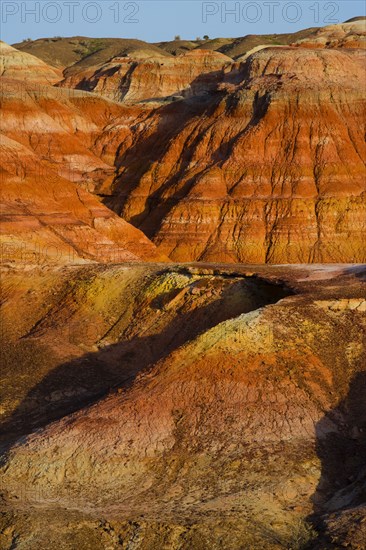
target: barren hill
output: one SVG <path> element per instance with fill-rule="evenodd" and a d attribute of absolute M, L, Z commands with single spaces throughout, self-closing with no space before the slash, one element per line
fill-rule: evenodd
<path fill-rule="evenodd" d="M 169 56 L 168 53 L 154 45 L 137 39 L 99 38 L 82 37 L 78 36 L 67 38 L 59 37 L 38 39 L 34 41 L 24 41 L 20 43 L 12 44 L 15 48 L 38 57 L 50 65 L 63 68 L 68 67 L 77 63 L 84 67 L 105 62 L 114 57 L 126 55 L 141 50 L 149 52 L 153 55 Z"/>
<path fill-rule="evenodd" d="M 43 39 L 19 44 L 20 51 L 1 43 L 1 264 L 0 547 L 6 550 L 163 550 L 311 550 L 365 549 L 366 534 L 366 301 L 365 238 L 366 228 L 365 67 L 364 20 L 289 35 L 150 44 L 138 40 L 74 38 Z"/>
<path fill-rule="evenodd" d="M 177 261 L 281 262 L 366 261 L 362 235 L 365 229 L 365 153 L 364 134 L 365 106 L 365 24 L 363 20 L 303 31 L 286 38 L 293 46 L 259 44 L 249 36 L 220 46 L 221 51 L 239 46 L 234 56 L 252 48 L 235 61 L 221 52 L 197 47 L 175 57 L 156 46 L 151 51 L 137 41 L 127 45 L 121 54 L 105 61 L 107 49 L 102 48 L 64 70 L 64 79 L 57 86 L 91 92 L 126 105 L 120 124 L 95 128 L 91 148 L 103 151 L 102 158 L 112 169 L 92 170 L 88 189 L 102 196 L 105 204 L 152 239 L 162 252 Z M 55 145 L 52 159 L 59 162 Z M 205 40 L 202 47 L 210 47 L 210 40 Z"/>
<path fill-rule="evenodd" d="M 144 125 L 134 129 L 133 147 L 120 147 L 117 174 L 112 186 L 104 185 L 103 194 L 111 196 L 106 203 L 122 216 L 142 229 L 167 254 L 178 261 L 205 260 L 284 263 L 331 261 L 366 261 L 362 237 L 365 227 L 366 154 L 364 139 L 365 104 L 365 52 L 361 50 L 308 49 L 283 47 L 262 49 L 220 75 L 224 82 L 215 94 L 161 107 Z"/>
<path fill-rule="evenodd" d="M 2 78 L 1 87 L 1 190 L 1 258 L 6 263 L 19 263 L 24 266 L 28 263 L 65 263 L 99 261 L 130 261 L 166 259 L 140 231 L 120 218 L 103 205 L 91 191 L 113 177 L 115 153 L 120 141 L 126 133 L 125 125 L 132 113 L 121 106 L 83 92 L 58 89 L 44 83 L 46 70 L 40 72 L 38 64 L 18 64 L 22 73 L 12 66 L 11 76 L 23 74 L 23 80 Z M 20 53 L 16 60 L 23 56 L 27 60 L 32 56 Z"/>
<path fill-rule="evenodd" d="M 1 516 L 2 548 L 10 548 L 14 536 L 19 547 L 47 549 L 57 544 L 84 550 L 91 548 L 192 548 L 274 550 L 286 548 L 324 548 L 333 539 L 340 547 L 361 548 L 365 534 L 365 407 L 366 386 L 364 367 L 365 299 L 362 269 L 349 266 L 238 267 L 199 265 L 169 267 L 143 265 L 130 268 L 114 265 L 34 271 L 25 281 L 20 272 L 8 270 L 3 288 L 4 388 L 3 410 L 6 454 L 1 470 L 4 512 Z M 320 536 L 310 526 L 309 517 L 323 518 Z"/>

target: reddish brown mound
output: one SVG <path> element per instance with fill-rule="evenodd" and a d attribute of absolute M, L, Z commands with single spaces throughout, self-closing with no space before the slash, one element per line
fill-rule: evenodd
<path fill-rule="evenodd" d="M 302 47 L 315 48 L 320 48 L 324 47 L 331 48 L 338 48 L 355 49 L 359 48 L 366 49 L 366 19 L 356 18 L 355 19 L 345 23 L 336 25 L 332 25 L 321 28 L 310 34 L 306 38 L 296 41 L 295 44 Z"/>
<path fill-rule="evenodd" d="M 156 100 L 176 95 L 192 96 L 216 88 L 218 83 L 222 78 L 222 72 L 225 65 L 232 62 L 230 58 L 220 53 L 207 50 L 193 50 L 178 58 L 153 55 L 148 51 L 141 56 L 137 56 L 136 52 L 130 57 L 115 58 L 107 63 L 97 67 L 89 67 L 78 71 L 76 66 L 65 72 L 66 77 L 59 86 L 93 91 L 114 100 L 129 102 Z"/>
<path fill-rule="evenodd" d="M 19 143 L 2 136 L 2 214 L 1 235 L 2 261 L 24 264 L 39 263 L 73 263 L 82 260 L 97 260 L 102 262 L 149 261 L 163 260 L 164 256 L 156 250 L 155 246 L 138 230 L 114 214 L 101 204 L 97 198 L 83 189 L 79 189 L 71 182 L 54 172 L 49 162 L 45 162 Z"/>
<path fill-rule="evenodd" d="M 366 259 L 362 236 L 365 229 L 365 164 L 366 152 L 364 140 L 365 108 L 365 56 L 363 51 L 313 50 L 284 47 L 262 50 L 250 56 L 246 62 L 232 67 L 226 78 L 234 82 L 241 76 L 241 82 L 204 101 L 191 101 L 162 108 L 142 127 L 136 126 L 132 149 L 121 146 L 119 158 L 119 174 L 112 187 L 104 186 L 104 192 L 114 196 L 107 203 L 125 218 L 140 227 L 167 254 L 179 261 L 198 259 L 238 262 L 268 262 L 275 263 L 361 261 Z"/>
<path fill-rule="evenodd" d="M 0 40 L 0 76 L 13 79 L 18 79 L 21 81 L 35 82 L 41 84 L 54 84 L 62 78 L 62 72 L 48 65 L 38 58 L 25 52 L 21 52 L 5 43 Z"/>
<path fill-rule="evenodd" d="M 104 161 L 113 162 L 114 152 L 120 140 L 128 134 L 128 130 L 118 128 L 122 117 L 124 124 L 131 114 L 124 115 L 122 107 L 85 94 L 66 91 L 45 86 L 33 88 L 18 81 L 2 81 L 2 141 L 2 227 L 3 261 L 19 260 L 23 263 L 76 261 L 81 259 L 105 261 L 117 261 L 158 260 L 164 258 L 143 234 L 110 211 L 86 190 L 102 183 L 113 174 L 113 168 Z"/>
<path fill-rule="evenodd" d="M 174 266 L 163 271 L 153 266 L 134 268 L 92 266 L 59 272 L 33 272 L 33 278 L 22 282 L 21 274 L 8 272 L 4 296 L 5 336 L 11 335 L 14 351 L 36 350 L 37 365 L 25 356 L 23 367 L 7 362 L 5 385 L 6 406 L 13 410 L 5 425 L 20 430 L 32 419 L 37 427 L 44 426 L 48 418 L 60 418 L 62 411 L 82 407 L 92 391 L 101 390 L 102 399 L 18 441 L 10 450 L 2 470 L 5 503 L 16 510 L 14 519 L 8 520 L 25 546 L 47 548 L 38 527 L 39 517 L 58 512 L 58 518 L 51 521 L 48 536 L 63 538 L 69 519 L 66 510 L 73 509 L 79 524 L 80 548 L 88 548 L 89 534 L 83 530 L 93 522 L 108 520 L 108 538 L 116 529 L 125 545 L 133 539 L 137 548 L 161 548 L 167 539 L 171 549 L 188 548 L 244 548 L 258 549 L 303 548 L 312 541 L 316 549 L 316 535 L 305 523 L 309 514 L 337 513 L 359 506 L 353 515 L 362 519 L 365 510 L 360 505 L 364 483 L 366 377 L 363 371 L 365 355 L 364 340 L 366 305 L 362 270 L 349 267 L 290 267 L 229 270 L 228 266 Z M 69 350 L 84 332 L 84 350 L 90 350 L 95 342 L 100 348 L 80 359 L 53 367 L 55 349 Z M 341 542 L 353 534 L 344 517 L 338 523 L 330 516 L 330 527 Z M 17 388 L 10 383 L 13 370 L 23 373 Z M 94 537 L 103 537 L 103 525 L 94 525 Z M 13 322 L 20 316 L 15 304 L 23 304 L 24 313 L 19 324 Z M 104 393 L 113 379 L 116 386 L 107 397 Z M 45 312 L 43 302 L 47 295 L 50 306 Z M 32 389 L 24 383 L 33 376 Z M 81 321 L 88 317 L 89 329 Z M 129 520 L 132 533 L 125 532 Z"/>
<path fill-rule="evenodd" d="M 52 162 L 53 168 L 59 175 L 67 178 L 90 191 L 98 191 L 98 187 L 113 176 L 116 149 L 131 136 L 131 127 L 150 113 L 137 108 L 127 108 L 91 94 L 47 86 L 24 84 L 19 81 L 2 79 L 1 95 L 2 113 L 2 123 L 1 130 L 10 138 L 17 141 L 44 159 Z"/>

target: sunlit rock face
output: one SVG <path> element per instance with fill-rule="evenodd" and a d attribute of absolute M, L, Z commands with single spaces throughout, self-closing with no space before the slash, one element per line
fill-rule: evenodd
<path fill-rule="evenodd" d="M 296 44 L 301 47 L 316 48 L 335 48 L 358 49 L 366 49 L 366 18 L 357 18 L 357 20 L 346 22 L 342 24 L 337 24 L 326 26 L 315 31 L 305 38 L 297 41 Z"/>
<path fill-rule="evenodd" d="M 62 76 L 61 71 L 50 66 L 38 58 L 25 52 L 20 51 L 1 41 L 0 42 L 0 76 L 13 79 L 41 84 L 53 84 L 60 80 Z"/>
<path fill-rule="evenodd" d="M 68 263 L 76 261 L 130 261 L 166 259 L 142 232 L 109 210 L 90 192 L 113 177 L 113 164 L 115 151 L 126 132 L 125 124 L 131 114 L 125 115 L 123 107 L 82 92 L 57 89 L 45 84 L 2 78 L 1 89 L 2 122 L 1 126 L 2 186 L 1 198 L 2 206 L 1 249 L 2 260 L 6 262 L 37 263 Z"/>
<path fill-rule="evenodd" d="M 79 70 L 77 66 L 66 70 L 65 74 L 66 78 L 61 82 L 59 86 L 88 90 L 117 101 L 131 102 L 158 101 L 164 98 L 188 97 L 205 93 L 216 88 L 218 83 L 223 77 L 223 70 L 225 66 L 232 64 L 232 59 L 218 52 L 200 49 L 191 51 L 179 57 L 171 57 L 148 54 L 138 56 L 136 51 L 130 56 L 113 58 L 108 62 L 96 67 L 84 67 Z"/>
<path fill-rule="evenodd" d="M 14 113 L 25 108 L 24 130 L 17 138 L 51 158 L 61 176 L 71 167 L 75 183 L 102 197 L 105 205 L 147 235 L 164 255 L 176 261 L 204 260 L 209 261 L 268 263 L 334 262 L 361 262 L 366 260 L 362 236 L 366 228 L 365 193 L 365 53 L 363 41 L 365 22 L 361 20 L 315 30 L 290 46 L 259 46 L 235 61 L 219 52 L 199 48 L 175 57 L 163 51 L 134 50 L 122 57 L 113 57 L 97 66 L 79 62 L 66 69 L 59 90 L 57 118 L 52 101 L 42 99 L 42 116 L 35 98 L 25 100 L 25 107 L 16 102 L 5 110 L 8 136 L 12 138 Z M 95 98 L 74 88 L 92 91 Z M 109 98 L 108 107 L 98 96 Z M 52 151 L 49 144 L 50 127 L 52 131 Z M 36 125 L 30 120 L 35 109 Z"/>
<path fill-rule="evenodd" d="M 365 261 L 362 235 L 365 229 L 365 97 L 365 54 L 364 50 L 306 49 L 293 47 L 264 48 L 230 68 L 216 95 L 162 107 L 142 125 L 136 125 L 133 138 L 120 148 L 117 175 L 112 186 L 107 185 L 103 191 L 112 197 L 106 201 L 116 212 L 142 229 L 172 259 L 181 261 L 196 260 L 285 263 L 308 262 Z"/>

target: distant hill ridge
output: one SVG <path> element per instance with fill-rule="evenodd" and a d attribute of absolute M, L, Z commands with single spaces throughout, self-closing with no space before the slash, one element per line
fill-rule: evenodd
<path fill-rule="evenodd" d="M 26 40 L 22 42 L 13 44 L 13 47 L 31 54 L 41 59 L 52 66 L 59 67 L 69 67 L 75 64 L 87 66 L 96 65 L 107 61 L 115 57 L 127 55 L 133 55 L 137 52 L 143 50 L 152 54 L 170 57 L 184 54 L 193 49 L 208 49 L 221 52 L 234 59 L 244 54 L 253 48 L 261 44 L 276 45 L 287 45 L 297 40 L 305 38 L 318 29 L 310 28 L 295 33 L 262 35 L 258 34 L 247 35 L 243 37 L 227 38 L 216 38 L 205 40 L 176 40 L 154 43 L 150 43 L 135 39 L 113 38 L 95 38 L 79 36 L 71 37 L 64 37 L 42 38 L 35 40 Z"/>
<path fill-rule="evenodd" d="M 81 67 L 93 66 L 107 62 L 113 58 L 127 55 L 132 56 L 140 54 L 169 57 L 179 56 L 195 49 L 207 49 L 220 52 L 235 60 L 260 45 L 288 45 L 298 41 L 303 41 L 322 30 L 317 27 L 312 27 L 292 33 L 276 34 L 252 34 L 241 37 L 220 37 L 204 40 L 181 40 L 163 41 L 155 43 L 149 43 L 142 40 L 122 38 L 96 38 L 80 36 L 68 37 L 51 37 L 32 40 L 28 39 L 18 43 L 13 44 L 13 47 L 36 56 L 48 64 L 58 68 L 66 68 L 76 64 Z M 349 20 L 343 24 L 354 23 L 366 20 L 363 15 Z"/>

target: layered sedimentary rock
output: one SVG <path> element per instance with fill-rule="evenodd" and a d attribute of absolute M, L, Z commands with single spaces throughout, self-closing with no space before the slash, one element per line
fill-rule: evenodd
<path fill-rule="evenodd" d="M 127 102 L 150 101 L 173 96 L 183 96 L 188 97 L 215 89 L 225 66 L 232 63 L 232 59 L 220 53 L 207 50 L 193 50 L 177 58 L 154 54 L 149 56 L 138 57 L 135 53 L 131 56 L 113 58 L 109 62 L 97 67 L 89 67 L 80 71 L 75 65 L 65 72 L 66 78 L 61 82 L 60 86 L 92 91 L 110 99 Z"/>
<path fill-rule="evenodd" d="M 72 533 L 81 549 L 93 547 L 152 548 L 240 548 L 267 549 L 321 547 L 332 540 L 356 546 L 364 534 L 365 443 L 365 301 L 362 269 L 353 266 L 239 269 L 201 265 L 169 268 L 108 266 L 95 266 L 33 272 L 27 281 L 17 272 L 7 271 L 7 284 L 2 288 L 6 368 L 4 375 L 4 416 L 6 454 L 1 471 L 4 503 L 2 539 L 4 548 L 10 548 L 13 539 L 29 548 L 48 548 L 51 540 L 66 545 Z M 307 520 L 321 517 L 329 527 L 318 536 Z M 15 388 L 11 381 L 15 369 L 23 374 Z M 349 525 L 351 520 L 360 522 L 354 538 Z M 14 353 L 21 354 L 22 362 L 14 364 Z M 43 531 L 47 521 L 47 541 Z"/>
<path fill-rule="evenodd" d="M 80 261 L 121 261 L 158 260 L 163 257 L 143 234 L 109 210 L 94 196 L 88 192 L 112 177 L 114 156 L 120 140 L 126 133 L 125 123 L 132 114 L 125 115 L 122 107 L 84 93 L 53 88 L 40 82 L 25 83 L 20 81 L 3 78 L 1 82 L 2 133 L 1 137 L 2 215 L 1 239 L 2 243 L 2 260 L 6 262 L 37 263 L 60 263 Z"/>
<path fill-rule="evenodd" d="M 0 547 L 5 549 L 94 548 L 253 550 L 363 548 L 366 537 L 366 370 L 365 267 L 352 264 L 253 266 L 253 263 L 364 261 L 365 201 L 365 53 L 352 23 L 329 30 L 326 43 L 318 32 L 305 43 L 291 47 L 261 48 L 234 62 L 217 54 L 197 50 L 176 59 L 155 51 L 155 59 L 134 40 L 116 60 L 115 44 L 81 39 L 74 45 L 68 38 L 65 59 L 80 59 L 62 85 L 91 88 L 94 92 L 49 86 L 54 71 L 27 57 L 25 82 L 19 82 L 15 63 L 2 79 L 1 179 L 2 183 L 1 347 L 0 466 Z M 204 259 L 214 263 L 167 264 L 165 253 L 179 260 Z M 231 44 L 243 53 L 251 40 Z"/>
<path fill-rule="evenodd" d="M 331 25 L 318 29 L 305 38 L 296 41 L 296 45 L 301 47 L 318 48 L 326 47 L 327 48 L 366 49 L 366 19 L 359 18 L 353 21 L 342 23 L 344 24 Z"/>
<path fill-rule="evenodd" d="M 267 262 L 276 263 L 349 261 L 360 262 L 366 259 L 362 236 L 365 230 L 365 97 L 365 54 L 363 50 L 308 49 L 293 47 L 266 48 L 253 54 L 245 62 L 227 66 L 220 90 L 212 95 L 162 107 L 141 125 L 135 125 L 132 146 L 121 145 L 119 152 L 118 173 L 112 186 L 106 185 L 102 193 L 111 195 L 107 202 L 116 212 L 142 229 L 172 259 L 182 261 L 201 259 L 236 262 Z"/>
<path fill-rule="evenodd" d="M 268 262 L 365 261 L 362 233 L 365 229 L 365 156 L 364 131 L 365 109 L 365 51 L 359 48 L 342 48 L 341 42 L 354 35 L 362 22 L 352 22 L 322 30 L 322 36 L 329 36 L 328 47 L 282 47 L 260 49 L 234 63 L 222 54 L 198 49 L 178 57 L 133 57 L 116 58 L 98 67 L 70 68 L 62 85 L 84 88 L 131 105 L 123 106 L 79 91 L 63 88 L 7 97 L 4 120 L 7 136 L 50 160 L 58 174 L 69 179 L 88 190 L 105 197 L 104 202 L 123 218 L 140 229 L 159 246 L 162 252 L 178 261 L 203 260 L 238 262 Z M 334 48 L 331 38 L 336 33 L 340 47 Z"/>
<path fill-rule="evenodd" d="M 94 196 L 65 178 L 58 176 L 49 162 L 45 162 L 20 143 L 2 136 L 1 141 L 2 168 L 1 219 L 1 260 L 6 263 L 33 264 L 71 263 L 87 261 L 116 262 L 165 259 L 143 233 L 111 212 Z"/>
<path fill-rule="evenodd" d="M 131 127 L 147 114 L 137 108 L 126 108 L 110 101 L 106 101 L 97 96 L 75 90 L 62 89 L 43 85 L 24 83 L 3 78 L 1 82 L 2 133 L 25 146 L 43 159 L 52 163 L 54 171 L 90 191 L 97 191 L 99 186 L 108 179 L 113 179 L 115 156 L 120 143 L 125 141 L 131 133 Z"/>
<path fill-rule="evenodd" d="M 25 52 L 21 52 L 5 43 L 0 40 L 0 76 L 40 84 L 53 84 L 60 80 L 62 76 L 62 72 L 48 65 L 38 58 Z"/>

